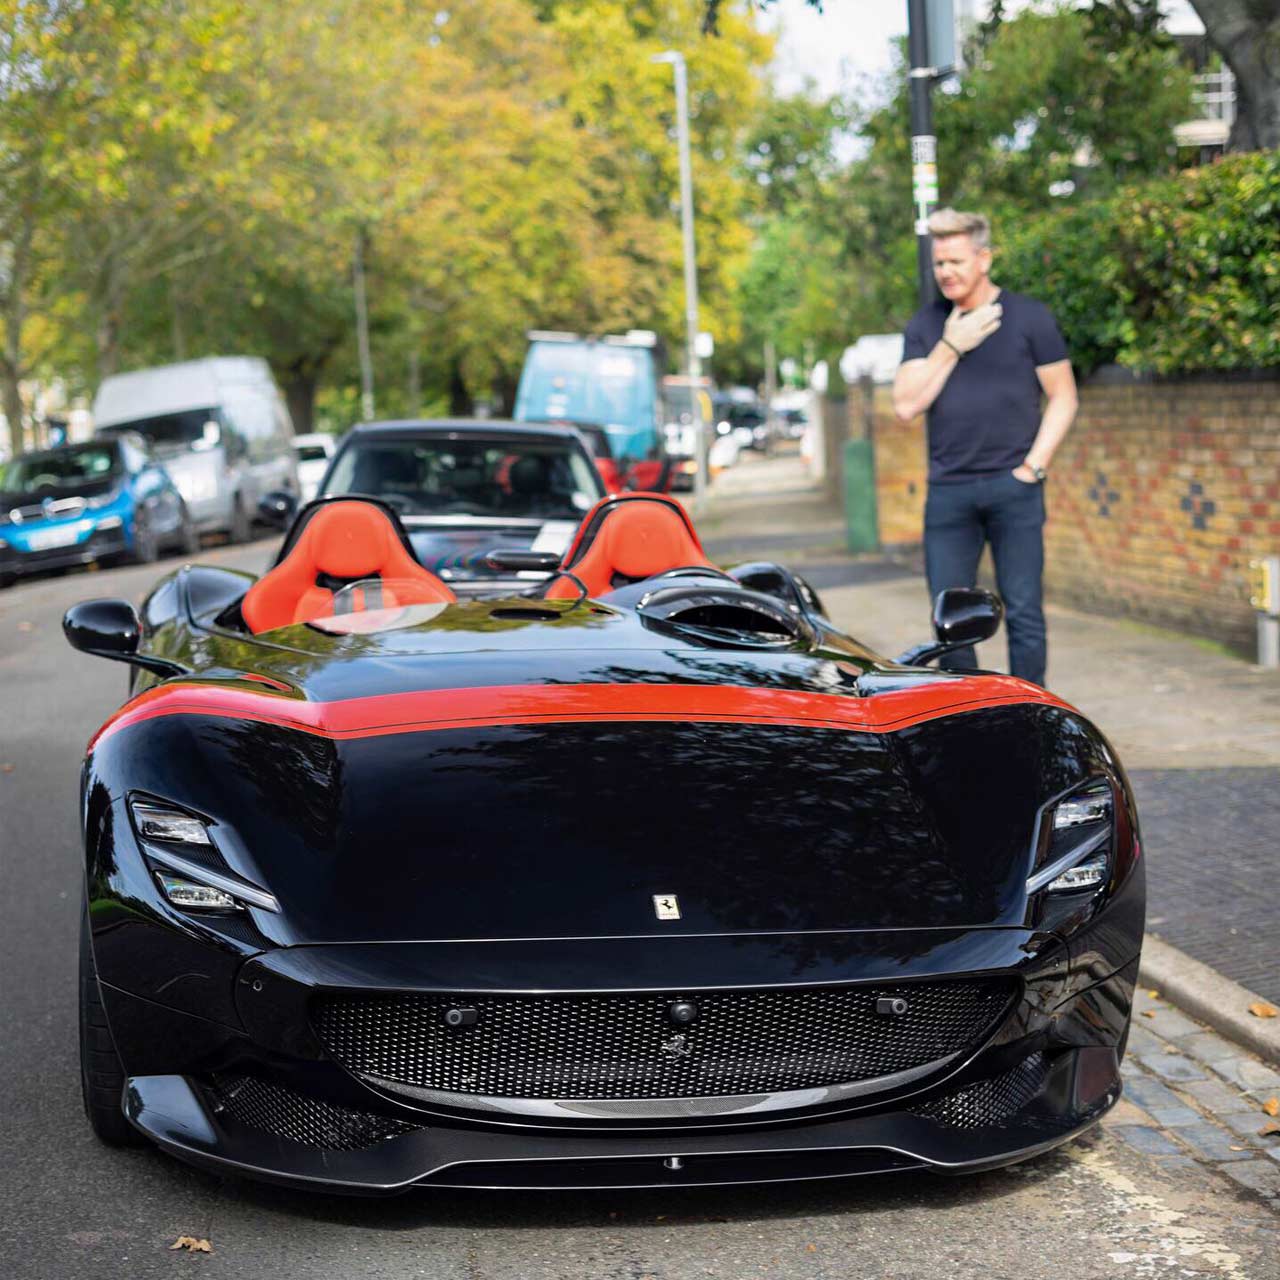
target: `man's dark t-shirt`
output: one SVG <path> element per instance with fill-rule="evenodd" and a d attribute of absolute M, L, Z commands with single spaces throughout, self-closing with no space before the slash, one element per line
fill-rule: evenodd
<path fill-rule="evenodd" d="M 928 412 L 929 482 L 942 483 L 970 480 L 1013 469 L 1023 462 L 1040 425 L 1042 392 L 1035 368 L 1068 359 L 1067 350 L 1051 311 L 1037 300 L 1002 289 L 995 300 L 1003 306 L 1000 328 L 960 360 Z M 915 314 L 905 329 L 903 361 L 925 358 L 941 338 L 953 304 L 940 298 Z"/>

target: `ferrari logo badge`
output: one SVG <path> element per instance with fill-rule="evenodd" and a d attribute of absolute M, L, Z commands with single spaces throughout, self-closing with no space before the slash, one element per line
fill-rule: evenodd
<path fill-rule="evenodd" d="M 659 920 L 679 920 L 681 915 L 676 895 L 653 895 L 653 901 L 656 915 Z"/>

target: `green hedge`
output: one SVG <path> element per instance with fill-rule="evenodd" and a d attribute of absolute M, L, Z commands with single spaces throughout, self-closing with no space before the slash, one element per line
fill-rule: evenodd
<path fill-rule="evenodd" d="M 1124 190 L 1104 200 L 1069 206 L 1001 230 L 997 277 L 1003 284 L 1042 299 L 1055 311 L 1077 366 L 1086 371 L 1107 362 L 1162 373 L 1280 366 L 1280 153 L 1266 152 L 1229 157 L 1215 164 Z"/>

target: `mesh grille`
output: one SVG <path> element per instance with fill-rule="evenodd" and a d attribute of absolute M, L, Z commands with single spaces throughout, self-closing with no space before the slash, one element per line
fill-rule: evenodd
<path fill-rule="evenodd" d="M 529 1099 L 623 1099 L 704 1097 L 801 1089 L 851 1083 L 923 1066 L 971 1046 L 990 1031 L 1012 997 L 1013 984 L 1003 979 L 889 986 L 743 991 L 698 994 L 696 1020 L 687 1026 L 673 1025 L 668 1009 L 677 995 L 533 996 L 404 995 L 323 997 L 312 1010 L 315 1029 L 334 1056 L 355 1073 L 422 1088 L 494 1097 Z M 452 1007 L 476 1011 L 474 1025 L 446 1027 L 443 1014 Z M 876 1012 L 876 1000 L 895 996 L 907 1001 L 907 1011 L 896 1017 Z"/>
<path fill-rule="evenodd" d="M 952 1128 L 971 1129 L 1000 1126 L 1019 1113 L 1040 1092 L 1048 1072 L 1048 1063 L 1044 1053 L 1035 1053 L 1009 1071 L 992 1079 L 979 1081 L 952 1094 L 914 1109 L 915 1113 Z"/>
<path fill-rule="evenodd" d="M 338 1151 L 351 1151 L 371 1147 L 384 1140 L 414 1131 L 419 1127 L 391 1118 L 345 1108 L 252 1077 L 219 1075 L 214 1077 L 214 1091 L 221 1109 L 243 1124 L 304 1145 Z"/>

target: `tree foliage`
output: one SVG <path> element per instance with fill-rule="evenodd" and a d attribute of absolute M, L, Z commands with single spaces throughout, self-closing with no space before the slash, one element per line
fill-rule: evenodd
<path fill-rule="evenodd" d="M 1174 171 L 1176 157 L 1171 129 L 1189 112 L 1190 76 L 1164 44 L 1109 28 L 1103 38 L 1095 18 L 1079 10 L 1025 11 L 979 35 L 969 50 L 969 70 L 934 98 L 942 203 L 989 212 L 1000 236 L 1053 205 L 1087 208 L 1122 183 Z M 743 280 L 743 312 L 757 314 L 766 296 L 777 304 L 767 312 L 778 335 L 809 333 L 829 355 L 862 333 L 900 329 L 916 304 L 914 231 L 911 222 L 909 119 L 905 59 L 900 50 L 887 102 L 848 112 L 865 143 L 865 155 L 844 166 L 828 164 L 817 184 L 794 196 L 764 229 Z M 807 262 L 788 263 L 783 246 L 807 247 Z M 828 135 L 829 148 L 839 137 L 835 128 Z"/>
<path fill-rule="evenodd" d="M 260 7 L 233 0 L 0 0 L 0 304 L 5 334 L 0 367 L 9 418 L 19 420 L 18 380 L 55 369 L 88 385 L 111 370 L 215 352 L 252 351 L 270 358 L 304 427 L 319 384 L 354 379 L 352 256 L 358 238 L 365 251 L 378 383 L 405 412 L 450 392 L 458 402 L 511 392 L 529 327 L 655 328 L 674 341 L 684 328 L 671 68 L 651 63 L 654 52 L 681 48 L 688 58 L 702 293 L 709 325 L 728 335 L 737 327 L 735 274 L 750 249 L 742 214 L 755 192 L 736 161 L 763 92 L 761 71 L 772 51 L 745 7 L 725 11 L 719 40 L 702 38 L 699 0 L 461 0 L 439 9 L 396 0 L 278 0 Z"/>
<path fill-rule="evenodd" d="M 1280 183 L 1280 154 L 1264 152 L 1224 159 L 1221 163 L 1118 191 L 1103 202 L 1046 214 L 1012 231 L 1000 268 L 1011 287 L 1032 290 L 1053 307 L 1078 365 L 1087 368 L 1109 362 L 1160 372 L 1280 366 Z"/>

